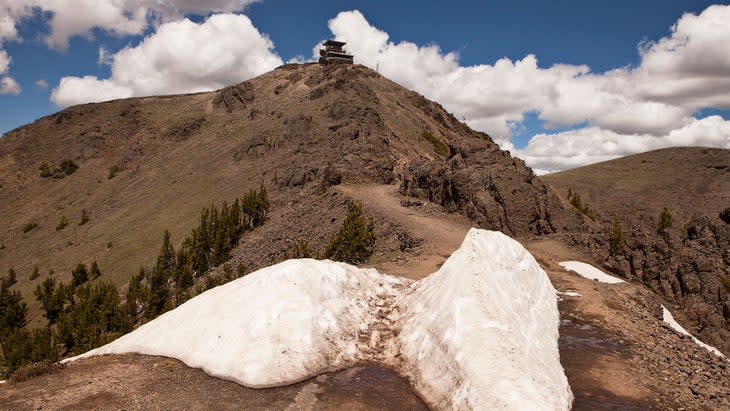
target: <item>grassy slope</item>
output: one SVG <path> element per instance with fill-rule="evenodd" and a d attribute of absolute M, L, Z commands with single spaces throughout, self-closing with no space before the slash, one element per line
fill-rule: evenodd
<path fill-rule="evenodd" d="M 584 203 L 588 204 L 602 219 L 609 220 L 614 217 L 655 225 L 662 207 L 667 207 L 681 223 L 696 215 L 716 215 L 723 209 L 730 206 L 730 150 L 703 148 L 669 148 L 630 156 L 543 176 L 541 178 L 566 197 L 569 188 L 580 195 Z"/>

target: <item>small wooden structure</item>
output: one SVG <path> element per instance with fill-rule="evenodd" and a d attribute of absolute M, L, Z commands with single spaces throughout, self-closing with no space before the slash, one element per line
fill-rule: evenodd
<path fill-rule="evenodd" d="M 341 63 L 339 64 L 353 64 L 353 55 L 347 54 L 343 48 L 346 43 L 332 40 L 327 40 L 323 45 L 324 48 L 320 49 L 320 54 L 319 63 L 324 65 Z"/>

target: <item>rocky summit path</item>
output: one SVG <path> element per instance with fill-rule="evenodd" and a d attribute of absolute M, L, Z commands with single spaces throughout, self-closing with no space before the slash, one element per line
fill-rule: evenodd
<path fill-rule="evenodd" d="M 661 322 L 661 301 L 643 287 L 627 283 L 611 285 L 588 280 L 564 270 L 557 262 L 566 260 L 593 261 L 565 246 L 556 236 L 538 239 L 520 239 L 546 271 L 558 292 L 561 317 L 560 344 L 561 361 L 575 396 L 574 410 L 633 410 L 654 409 L 717 410 L 730 409 L 730 362 L 713 356 Z M 256 390 L 208 376 L 173 359 L 138 355 L 100 357 L 79 361 L 57 371 L 22 382 L 0 384 L 0 409 L 16 410 L 63 409 L 175 409 L 206 410 L 247 409 L 304 410 L 311 409 L 384 410 L 388 409 L 421 410 L 427 408 L 410 389 L 406 380 L 389 370 L 368 364 L 328 374 L 285 387 Z M 398 187 L 385 185 L 339 186 L 341 193 L 362 203 L 368 212 L 410 234 L 407 247 L 401 253 L 375 256 L 371 264 L 381 272 L 417 280 L 435 271 L 461 243 L 470 226 L 468 220 L 444 212 L 434 205 L 398 195 Z"/>

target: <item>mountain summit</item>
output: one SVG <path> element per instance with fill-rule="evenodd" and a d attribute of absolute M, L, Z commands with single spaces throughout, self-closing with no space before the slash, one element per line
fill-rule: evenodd
<path fill-rule="evenodd" d="M 65 271 L 80 261 L 95 260 L 119 283 L 126 282 L 141 264 L 152 261 L 165 228 L 170 230 L 174 241 L 193 228 L 200 208 L 231 199 L 264 181 L 282 219 L 289 222 L 312 221 L 324 227 L 333 223 L 324 219 L 333 205 L 314 197 L 335 185 L 360 183 L 400 184 L 402 193 L 438 203 L 453 211 L 462 211 L 481 226 L 514 235 L 553 233 L 576 220 L 524 163 L 501 150 L 486 134 L 475 132 L 438 105 L 360 65 L 344 65 L 289 64 L 254 79 L 213 92 L 173 96 L 136 98 L 72 107 L 7 133 L 0 141 L 0 221 L 1 229 L 0 273 L 12 268 L 23 274 L 33 269 Z M 271 245 L 264 255 L 248 253 L 254 269 L 279 260 L 291 245 L 287 240 Z M 317 228 L 300 228 L 299 237 L 325 240 Z M 67 175 L 59 168 L 66 160 L 79 168 Z M 87 213 L 89 222 L 79 226 L 82 211 Z M 37 228 L 24 232 L 25 224 L 38 224 Z M 55 230 L 61 221 L 68 221 L 67 228 Z M 29 286 L 21 275 L 21 289 Z M 44 167 L 51 176 L 42 177 Z"/>

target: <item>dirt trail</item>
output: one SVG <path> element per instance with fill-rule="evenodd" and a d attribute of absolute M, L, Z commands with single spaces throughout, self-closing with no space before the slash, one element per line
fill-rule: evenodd
<path fill-rule="evenodd" d="M 561 296 L 559 306 L 561 315 L 560 344 L 561 361 L 575 395 L 574 410 L 593 410 L 610 409 L 633 410 L 678 408 L 683 404 L 674 400 L 673 392 L 674 388 L 655 375 L 658 368 L 665 374 L 671 372 L 671 364 L 641 362 L 637 360 L 634 347 L 645 345 L 646 329 L 660 326 L 661 322 L 645 311 L 640 318 L 636 312 L 649 310 L 633 305 L 633 301 L 646 290 L 631 284 L 610 285 L 587 280 L 562 268 L 557 262 L 568 260 L 592 261 L 589 257 L 578 253 L 556 238 L 532 239 L 519 239 L 536 258 L 548 275 L 560 294 L 568 291 L 577 292 L 580 296 Z M 396 186 L 363 185 L 359 186 L 340 186 L 340 191 L 364 204 L 365 209 L 387 222 L 397 225 L 424 242 L 417 250 L 372 263 L 381 272 L 417 279 L 422 278 L 437 270 L 449 255 L 458 248 L 471 225 L 469 221 L 459 216 L 445 213 L 429 203 L 413 206 L 412 199 L 399 195 Z"/>
<path fill-rule="evenodd" d="M 385 185 L 368 185 L 346 186 L 338 186 L 341 192 L 363 204 L 365 209 L 376 214 L 383 220 L 400 226 L 417 239 L 423 240 L 423 244 L 414 252 L 383 258 L 374 257 L 372 265 L 381 272 L 413 279 L 420 279 L 438 270 L 441 265 L 461 244 L 471 225 L 467 219 L 453 214 L 447 214 L 428 203 L 424 204 L 399 194 L 397 186 Z M 411 206 L 406 206 L 401 202 L 411 202 Z"/>

